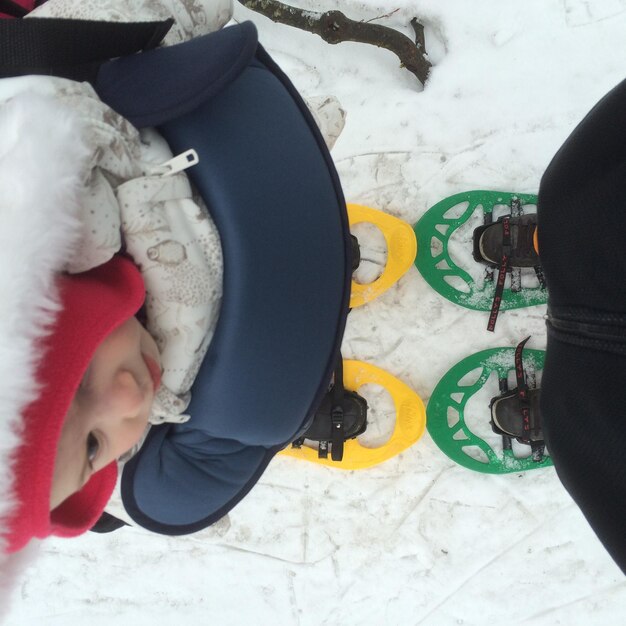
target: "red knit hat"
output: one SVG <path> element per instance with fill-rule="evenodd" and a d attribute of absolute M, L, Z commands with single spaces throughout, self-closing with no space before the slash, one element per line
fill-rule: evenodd
<path fill-rule="evenodd" d="M 44 538 L 50 535 L 70 537 L 84 533 L 98 520 L 115 487 L 117 476 L 117 463 L 113 462 L 93 475 L 81 490 L 71 496 L 51 512 L 50 500 L 55 459 L 63 422 L 78 387 L 96 349 L 106 336 L 136 313 L 144 301 L 145 291 L 141 274 L 130 260 L 115 256 L 111 261 L 88 272 L 61 276 L 58 281 L 61 307 L 51 333 L 42 342 L 43 357 L 37 368 L 36 379 L 40 386 L 39 397 L 24 410 L 22 440 L 13 464 L 14 488 L 17 505 L 9 521 L 7 537 L 9 553 L 23 548 L 32 538 Z"/>

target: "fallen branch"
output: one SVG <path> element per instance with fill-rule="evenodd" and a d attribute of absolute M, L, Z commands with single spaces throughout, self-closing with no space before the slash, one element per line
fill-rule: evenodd
<path fill-rule="evenodd" d="M 347 17 L 340 11 L 329 11 L 322 13 L 308 11 L 286 5 L 276 0 L 239 0 L 244 6 L 267 17 L 275 22 L 295 27 L 320 36 L 326 42 L 332 44 L 348 41 L 371 44 L 389 50 L 398 56 L 402 65 L 416 76 L 423 85 L 428 77 L 431 64 L 425 57 L 425 51 L 423 41 L 423 27 L 415 18 L 410 22 L 416 34 L 417 43 L 413 42 L 410 38 L 395 30 L 381 25 L 355 21 Z"/>

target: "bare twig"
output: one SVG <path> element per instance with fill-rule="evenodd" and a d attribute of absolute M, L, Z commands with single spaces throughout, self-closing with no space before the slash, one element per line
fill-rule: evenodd
<path fill-rule="evenodd" d="M 423 85 L 426 81 L 432 64 L 426 59 L 423 42 L 416 44 L 409 38 L 396 30 L 380 25 L 354 21 L 339 11 L 329 11 L 322 13 L 307 11 L 286 5 L 277 0 L 239 0 L 244 6 L 267 17 L 273 21 L 298 28 L 316 34 L 330 44 L 335 44 L 346 41 L 365 43 L 388 49 L 399 57 L 402 66 L 414 74 Z M 415 17 L 411 22 L 417 36 L 416 21 Z"/>
<path fill-rule="evenodd" d="M 399 7 L 388 13 L 372 18 L 368 20 L 363 20 L 364 23 L 370 23 L 374 21 L 390 17 L 399 11 Z"/>
<path fill-rule="evenodd" d="M 424 26 L 414 17 L 410 23 L 415 33 L 415 39 L 418 49 L 425 53 L 425 43 Z"/>

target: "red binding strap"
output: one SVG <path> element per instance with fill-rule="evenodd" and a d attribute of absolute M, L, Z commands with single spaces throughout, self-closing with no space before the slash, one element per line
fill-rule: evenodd
<path fill-rule="evenodd" d="M 502 222 L 503 229 L 502 252 L 502 256 L 499 268 L 495 292 L 487 328 L 488 331 L 493 332 L 495 328 L 497 318 L 501 304 L 505 281 L 509 263 L 509 258 L 511 243 L 510 217 L 505 217 Z"/>

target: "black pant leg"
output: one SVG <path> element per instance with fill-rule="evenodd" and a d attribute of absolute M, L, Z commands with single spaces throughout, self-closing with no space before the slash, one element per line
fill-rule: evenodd
<path fill-rule="evenodd" d="M 556 154 L 541 180 L 538 203 L 539 237 L 540 256 L 547 277 L 551 307 L 555 312 L 563 307 L 586 308 L 594 310 L 626 312 L 626 291 L 623 287 L 626 267 L 626 80 L 605 96 L 590 112 L 573 132 Z"/>
<path fill-rule="evenodd" d="M 546 440 L 560 478 L 615 561 L 626 573 L 626 291 L 625 287 L 626 261 L 626 80 L 604 97 L 574 131 L 553 159 L 541 182 L 538 205 L 540 253 L 549 291 L 548 347 L 542 383 L 541 406 Z"/>
<path fill-rule="evenodd" d="M 626 357 L 563 342 L 549 333 L 545 366 L 541 386 L 541 412 L 547 445 L 562 483 L 580 508 L 597 535 L 618 565 L 626 572 Z"/>

